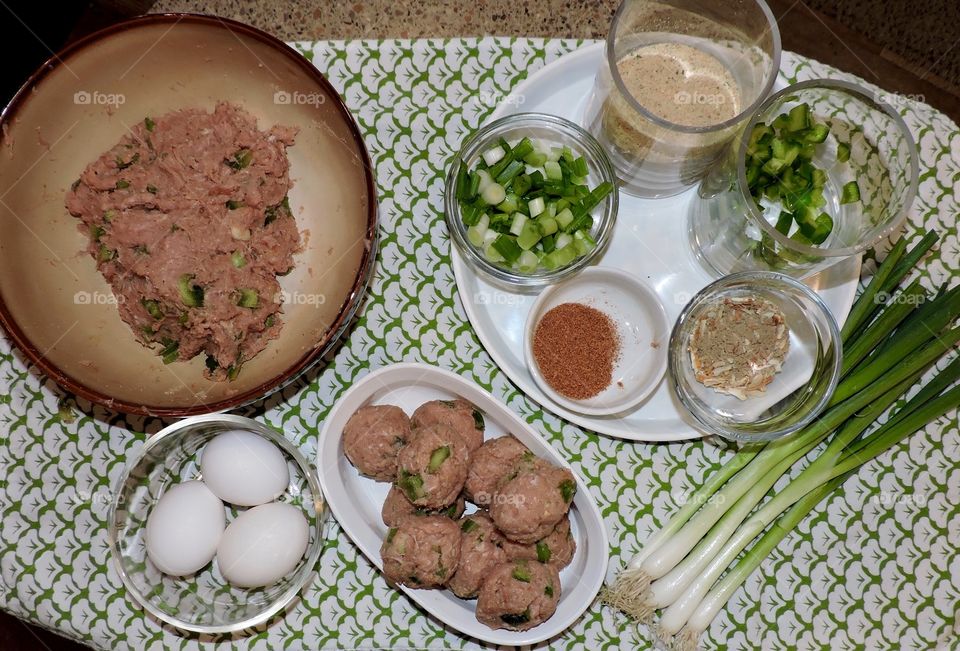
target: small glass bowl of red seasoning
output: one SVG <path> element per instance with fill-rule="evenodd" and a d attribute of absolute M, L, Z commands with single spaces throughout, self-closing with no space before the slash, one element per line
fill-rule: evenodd
<path fill-rule="evenodd" d="M 730 439 L 751 442 L 779 439 L 805 427 L 825 409 L 838 384 L 841 365 L 841 340 L 837 322 L 820 297 L 806 285 L 786 275 L 770 272 L 744 272 L 724 277 L 703 289 L 686 305 L 673 328 L 669 345 L 669 373 L 673 392 L 688 413 L 690 424 L 703 431 Z"/>

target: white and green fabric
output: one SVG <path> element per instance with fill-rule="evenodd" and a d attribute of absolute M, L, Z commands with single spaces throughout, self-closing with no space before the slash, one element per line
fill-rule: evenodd
<path fill-rule="evenodd" d="M 350 384 L 373 369 L 399 361 L 423 361 L 454 370 L 490 390 L 547 437 L 585 479 L 604 516 L 611 540 L 611 577 L 695 484 L 724 461 L 725 453 L 707 442 L 653 445 L 624 442 L 586 432 L 543 411 L 512 386 L 480 346 L 461 307 L 449 261 L 449 241 L 443 219 L 442 187 L 446 162 L 463 140 L 526 75 L 585 43 L 581 41 L 486 38 L 445 41 L 327 42 L 296 44 L 338 88 L 358 120 L 376 168 L 382 219 L 382 246 L 370 295 L 356 327 L 326 366 L 247 411 L 283 432 L 313 458 L 319 427 L 331 407 Z M 708 648 L 751 649 L 912 649 L 957 648 L 960 591 L 960 431 L 952 415 L 862 469 L 782 543 L 732 600 L 703 641 Z M 102 649 L 200 649 L 229 641 L 181 634 L 148 618 L 128 599 L 109 558 L 106 528 L 110 489 L 131 454 L 166 422 L 118 415 L 65 394 L 0 339 L 0 606 L 16 615 Z M 240 649 L 361 648 L 478 648 L 478 642 L 461 638 L 392 589 L 331 520 L 317 578 L 283 617 L 232 641 Z M 955 124 L 927 105 L 893 97 L 920 147 L 921 180 L 907 235 L 935 227 L 945 238 L 923 267 L 924 279 L 931 287 L 959 275 L 956 190 L 960 180 L 960 135 Z M 634 649 L 651 646 L 616 614 L 595 604 L 551 648 Z M 828 76 L 863 82 L 821 64 L 786 53 L 781 74 L 789 81 Z"/>

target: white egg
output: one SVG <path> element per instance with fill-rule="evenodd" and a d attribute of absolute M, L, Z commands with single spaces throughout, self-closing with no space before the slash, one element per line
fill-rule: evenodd
<path fill-rule="evenodd" d="M 223 502 L 201 481 L 188 481 L 170 487 L 159 499 L 148 517 L 145 532 L 146 551 L 153 564 L 164 573 L 176 576 L 185 576 L 198 571 L 214 558 L 225 527 L 225 512 Z"/>
<path fill-rule="evenodd" d="M 201 454 L 201 469 L 203 481 L 222 501 L 241 506 L 255 506 L 272 501 L 286 490 L 289 480 L 289 473 L 283 453 L 277 446 L 255 433 L 239 430 L 231 430 L 218 435 L 205 446 Z"/>
<path fill-rule="evenodd" d="M 217 551 L 217 563 L 223 577 L 238 587 L 260 587 L 275 583 L 295 568 L 307 548 L 309 531 L 308 522 L 300 509 L 288 504 L 276 502 L 255 507 L 241 514 L 226 528 Z"/>

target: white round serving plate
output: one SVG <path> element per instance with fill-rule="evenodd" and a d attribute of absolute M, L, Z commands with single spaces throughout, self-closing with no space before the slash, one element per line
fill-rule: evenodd
<path fill-rule="evenodd" d="M 382 570 L 380 548 L 389 528 L 381 520 L 381 509 L 390 485 L 360 475 L 343 453 L 342 432 L 347 421 L 358 408 L 370 404 L 394 404 L 410 415 L 421 404 L 430 400 L 462 397 L 477 406 L 484 413 L 487 439 L 511 433 L 534 453 L 558 466 L 569 467 L 543 437 L 485 390 L 449 371 L 418 363 L 401 363 L 374 371 L 357 382 L 345 393 L 326 418 L 318 443 L 318 472 L 324 496 L 331 511 L 345 532 L 375 566 Z M 462 600 L 447 590 L 425 590 L 398 586 L 401 590 L 439 621 L 465 635 L 494 644 L 516 646 L 536 644 L 560 634 L 576 621 L 594 600 L 604 580 L 609 553 L 607 535 L 600 512 L 585 483 L 574 471 L 578 488 L 570 512 L 571 530 L 578 546 L 574 559 L 560 574 L 562 590 L 556 613 L 544 623 L 528 631 L 518 632 L 491 629 L 476 620 L 475 601 Z"/>
<path fill-rule="evenodd" d="M 653 394 L 631 410 L 610 416 L 587 416 L 561 406 L 539 387 L 524 359 L 524 333 L 529 312 L 537 296 L 528 292 L 522 293 L 492 282 L 472 269 L 455 248 L 451 247 L 452 264 L 463 306 L 482 344 L 499 367 L 526 395 L 545 408 L 575 424 L 595 432 L 629 440 L 659 442 L 692 439 L 704 436 L 682 418 L 682 409 L 668 387 L 669 378 L 662 379 Z M 652 201 L 621 192 L 619 212 L 610 245 L 595 264 L 627 271 L 648 283 L 657 293 L 665 309 L 669 323 L 673 324 L 687 301 L 714 279 L 698 262 L 688 242 L 686 227 L 688 205 L 696 193 L 696 187 L 676 196 Z M 604 42 L 577 50 L 544 67 L 515 88 L 488 119 L 493 120 L 516 112 L 542 112 L 561 116 L 579 124 L 592 89 L 596 72 L 604 60 Z M 861 259 L 856 255 L 837 264 L 806 281 L 828 306 L 840 326 L 844 322 L 856 295 Z"/>

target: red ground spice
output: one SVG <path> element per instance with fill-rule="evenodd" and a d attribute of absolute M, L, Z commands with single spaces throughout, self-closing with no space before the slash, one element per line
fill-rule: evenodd
<path fill-rule="evenodd" d="M 533 356 L 540 371 L 547 383 L 560 394 L 575 400 L 583 400 L 597 395 L 611 384 L 614 366 L 620 354 L 620 340 L 615 326 L 609 316 L 597 309 L 578 303 L 564 303 L 551 309 L 542 317 L 535 330 L 533 341 Z"/>

